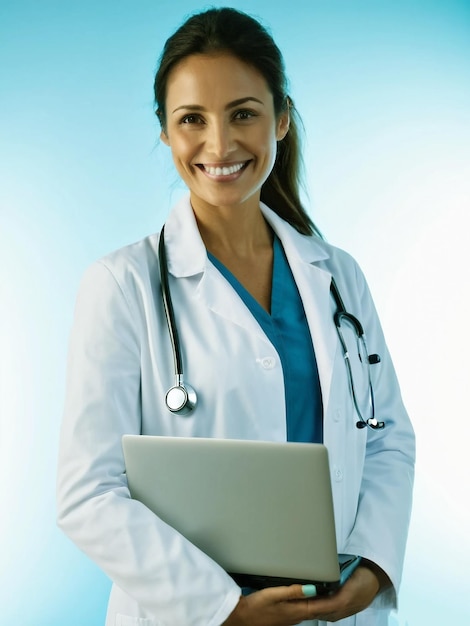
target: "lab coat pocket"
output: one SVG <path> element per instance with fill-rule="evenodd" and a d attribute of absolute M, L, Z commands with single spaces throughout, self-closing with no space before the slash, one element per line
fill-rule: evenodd
<path fill-rule="evenodd" d="M 160 622 L 154 620 L 150 618 L 142 618 L 120 614 L 116 614 L 116 619 L 115 626 L 160 626 Z"/>

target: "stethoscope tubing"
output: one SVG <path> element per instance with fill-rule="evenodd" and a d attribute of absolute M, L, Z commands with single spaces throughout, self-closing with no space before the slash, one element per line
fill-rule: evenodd
<path fill-rule="evenodd" d="M 174 364 L 174 372 L 176 378 L 182 379 L 183 375 L 183 368 L 179 337 L 175 318 L 173 305 L 170 293 L 168 274 L 168 268 L 164 237 L 164 225 L 160 234 L 158 252 L 160 273 L 161 285 L 161 291 L 164 308 L 172 349 Z"/>
<path fill-rule="evenodd" d="M 378 422 L 375 417 L 375 403 L 369 368 L 371 363 L 375 364 L 381 361 L 378 354 L 368 355 L 364 337 L 364 330 L 358 319 L 353 315 L 347 312 L 345 306 L 334 277 L 331 277 L 330 291 L 336 305 L 336 311 L 333 317 L 342 348 L 348 374 L 349 382 L 355 408 L 360 420 L 356 424 L 358 428 L 370 427 L 374 429 L 380 429 L 384 427 L 384 422 Z M 183 380 L 183 364 L 177 327 L 169 284 L 169 276 L 164 236 L 164 225 L 159 236 L 158 252 L 161 286 L 161 293 L 169 334 L 172 350 L 174 365 L 174 386 L 169 389 L 166 395 L 166 405 L 171 412 L 182 415 L 187 415 L 195 408 L 197 401 L 197 395 L 193 388 Z M 364 354 L 367 354 L 367 363 L 364 364 L 368 372 L 370 401 L 372 418 L 364 419 L 358 405 L 354 386 L 349 353 L 341 332 L 341 320 L 347 321 L 354 327 L 358 340 L 362 342 L 364 347 Z"/>

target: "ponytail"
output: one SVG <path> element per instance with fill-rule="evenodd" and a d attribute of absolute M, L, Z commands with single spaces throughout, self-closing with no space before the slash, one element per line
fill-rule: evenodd
<path fill-rule="evenodd" d="M 278 150 L 274 166 L 270 175 L 263 185 L 261 191 L 261 200 L 282 218 L 290 224 L 299 232 L 306 235 L 315 235 L 322 237 L 321 233 L 315 225 L 303 207 L 300 197 L 300 190 L 302 183 L 303 166 L 299 128 L 301 121 L 291 99 L 287 96 L 287 104 L 290 116 L 290 123 L 288 133 L 278 144 Z"/>

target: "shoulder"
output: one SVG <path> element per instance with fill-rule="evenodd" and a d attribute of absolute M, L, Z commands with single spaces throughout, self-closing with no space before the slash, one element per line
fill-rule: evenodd
<path fill-rule="evenodd" d="M 85 273 L 110 273 L 119 284 L 123 284 L 141 277 L 147 276 L 153 273 L 158 266 L 158 232 L 141 240 L 113 251 L 106 255 L 98 259 L 89 266 Z"/>
<path fill-rule="evenodd" d="M 85 270 L 80 283 L 78 299 L 98 299 L 103 307 L 108 303 L 123 300 L 127 302 L 127 306 L 133 308 L 133 303 L 142 297 L 142 292 L 152 292 L 159 283 L 158 260 L 158 233 L 149 236 L 139 241 L 116 250 L 96 260 Z"/>
<path fill-rule="evenodd" d="M 145 275 L 152 271 L 158 264 L 158 233 L 149 236 L 141 240 L 118 249 L 98 259 L 94 264 L 105 267 L 119 281 L 126 281 L 133 277 Z"/>
<path fill-rule="evenodd" d="M 311 243 L 314 246 L 318 246 L 325 251 L 325 258 L 318 262 L 318 266 L 328 271 L 333 277 L 338 278 L 345 277 L 357 279 L 363 279 L 363 273 L 356 259 L 347 251 L 315 236 L 310 237 L 316 241 Z"/>

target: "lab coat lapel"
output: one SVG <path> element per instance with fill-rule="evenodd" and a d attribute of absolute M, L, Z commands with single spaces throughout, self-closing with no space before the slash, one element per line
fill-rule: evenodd
<path fill-rule="evenodd" d="M 336 353 L 338 345 L 337 335 L 333 320 L 332 301 L 330 293 L 331 275 L 328 271 L 319 266 L 320 262 L 328 259 L 329 255 L 321 244 L 321 240 L 316 241 L 310 237 L 306 237 L 294 230 L 280 218 L 262 204 L 263 213 L 282 243 L 291 269 L 301 296 L 310 330 L 315 351 L 321 387 L 325 416 L 327 411 Z"/>
<path fill-rule="evenodd" d="M 200 275 L 200 280 L 194 282 L 195 288 L 195 297 L 199 298 L 215 313 L 246 329 L 268 343 L 270 343 L 258 323 L 240 298 L 234 294 L 233 287 L 223 278 L 218 270 L 208 261 L 206 249 L 200 235 L 195 217 L 188 196 L 182 199 L 173 209 L 166 223 L 165 230 L 165 242 L 167 247 L 168 267 L 169 273 L 177 278 L 184 278 Z"/>
<path fill-rule="evenodd" d="M 244 328 L 257 337 L 266 343 L 270 344 L 265 334 L 252 314 L 239 296 L 235 293 L 234 289 L 229 283 L 212 264 L 208 263 L 203 276 L 198 286 L 197 292 L 202 301 L 215 313 L 237 325 Z"/>
<path fill-rule="evenodd" d="M 291 268 L 299 290 L 303 303 L 312 338 L 318 369 L 325 415 L 327 411 L 337 347 L 337 339 L 331 307 L 330 285 L 331 275 L 324 270 L 309 264 L 292 262 Z"/>

